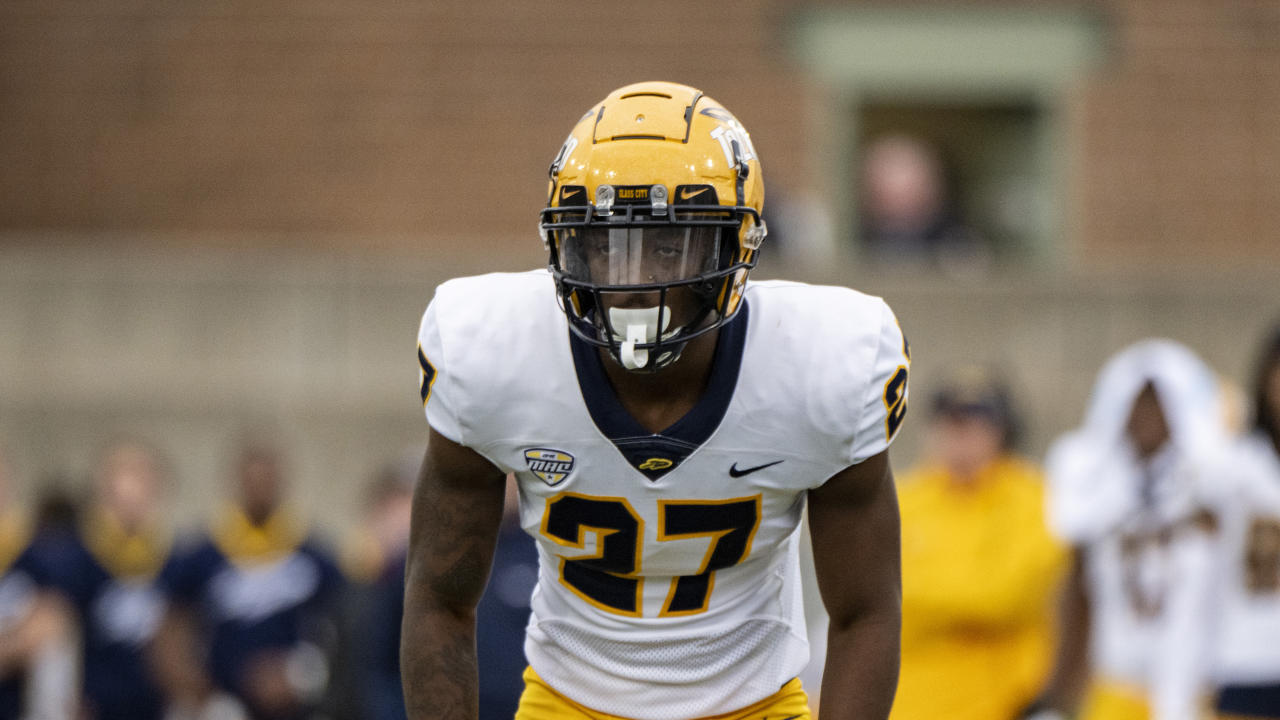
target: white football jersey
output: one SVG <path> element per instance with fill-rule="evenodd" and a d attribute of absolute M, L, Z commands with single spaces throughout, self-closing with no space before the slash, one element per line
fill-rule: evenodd
<path fill-rule="evenodd" d="M 740 315 L 720 331 L 710 383 L 693 411 L 658 435 L 646 431 L 624 410 L 610 387 L 597 349 L 571 336 L 547 271 L 462 278 L 441 284 L 423 319 L 419 336 L 422 396 L 428 421 L 437 432 L 474 450 L 519 479 L 521 524 L 537 542 L 541 564 L 524 651 L 533 670 L 562 695 L 597 711 L 644 720 L 702 717 L 741 708 L 771 695 L 801 671 L 808 658 L 798 561 L 799 528 L 807 493 L 836 473 L 887 448 L 906 410 L 909 352 L 896 320 L 884 301 L 848 289 L 772 281 L 750 283 Z"/>
<path fill-rule="evenodd" d="M 1144 688 L 1154 720 L 1191 720 L 1196 714 L 1211 651 L 1213 580 L 1212 484 L 1218 480 L 1208 450 L 1222 441 L 1216 379 L 1206 366 L 1186 348 L 1169 341 L 1149 339 L 1113 356 L 1100 373 L 1083 426 L 1057 440 L 1047 456 L 1049 522 L 1063 541 L 1084 549 L 1086 585 L 1090 601 L 1090 652 L 1094 672 L 1112 681 Z M 1155 388 L 1171 437 L 1151 458 L 1141 461 L 1125 431 L 1135 399 L 1148 382 Z"/>
<path fill-rule="evenodd" d="M 1221 575 L 1221 607 L 1215 669 L 1215 677 L 1222 684 L 1259 684 L 1280 682 L 1280 459 L 1269 437 L 1253 434 L 1239 440 L 1232 449 L 1225 479 L 1225 497 L 1220 507 L 1221 559 L 1217 564 Z"/>

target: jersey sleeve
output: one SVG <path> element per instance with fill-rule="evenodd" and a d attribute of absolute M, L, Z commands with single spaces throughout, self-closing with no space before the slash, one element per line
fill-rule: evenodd
<path fill-rule="evenodd" d="M 465 444 L 462 427 L 454 369 L 449 362 L 441 327 L 442 303 L 440 291 L 425 310 L 419 330 L 417 353 L 418 357 L 420 397 L 428 424 L 435 430 L 449 439 L 460 444 Z"/>
<path fill-rule="evenodd" d="M 908 383 L 910 363 L 910 349 L 905 336 L 889 306 L 881 301 L 880 323 L 876 337 L 869 382 L 861 398 L 854 427 L 854 436 L 849 448 L 848 465 L 857 464 L 887 449 L 896 435 L 905 417 L 908 401 Z"/>

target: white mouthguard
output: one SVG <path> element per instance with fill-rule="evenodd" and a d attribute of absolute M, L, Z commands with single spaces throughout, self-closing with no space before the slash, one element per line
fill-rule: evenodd
<path fill-rule="evenodd" d="M 671 315 L 669 308 L 662 307 L 660 329 L 659 327 L 659 307 L 648 308 L 612 308 L 608 309 L 610 325 L 615 329 L 625 328 L 625 337 L 621 337 L 614 333 L 615 339 L 623 340 L 620 347 L 620 359 L 624 367 L 630 370 L 642 369 L 648 363 L 648 349 L 636 350 L 636 344 L 654 342 L 661 330 L 664 338 L 674 335 L 680 328 L 668 331 Z"/>

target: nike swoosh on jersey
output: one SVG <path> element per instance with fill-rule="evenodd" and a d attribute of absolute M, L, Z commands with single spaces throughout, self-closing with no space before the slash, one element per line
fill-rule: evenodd
<path fill-rule="evenodd" d="M 780 460 L 740 470 L 736 466 L 736 461 L 731 467 L 729 471 L 730 476 L 734 478 L 738 478 L 773 466 L 784 462 L 784 460 Z"/>

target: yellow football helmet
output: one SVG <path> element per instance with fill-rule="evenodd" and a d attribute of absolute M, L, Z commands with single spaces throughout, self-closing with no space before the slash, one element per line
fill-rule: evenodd
<path fill-rule="evenodd" d="M 540 223 L 560 301 L 573 332 L 588 343 L 606 348 L 629 371 L 655 371 L 676 361 L 688 340 L 728 323 L 738 311 L 748 275 L 767 230 L 761 215 L 764 191 L 760 164 L 746 130 L 725 108 L 695 88 L 666 82 L 644 82 L 617 89 L 580 119 L 551 164 L 548 206 L 541 212 Z"/>

